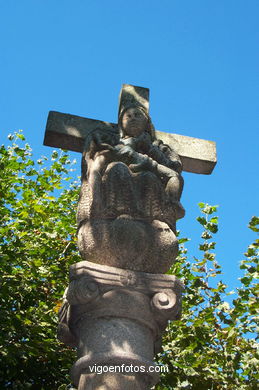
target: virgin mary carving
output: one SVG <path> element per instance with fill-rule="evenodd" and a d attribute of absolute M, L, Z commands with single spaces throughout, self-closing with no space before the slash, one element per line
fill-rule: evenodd
<path fill-rule="evenodd" d="M 81 254 L 86 260 L 118 267 L 147 272 L 166 272 L 177 255 L 178 244 L 175 235 L 175 221 L 184 216 L 184 210 L 180 202 L 183 185 L 181 160 L 173 150 L 155 137 L 155 132 L 147 110 L 139 102 L 135 101 L 120 107 L 117 133 L 107 132 L 96 129 L 86 140 L 82 161 L 82 182 L 77 217 L 79 233 L 79 246 Z"/>

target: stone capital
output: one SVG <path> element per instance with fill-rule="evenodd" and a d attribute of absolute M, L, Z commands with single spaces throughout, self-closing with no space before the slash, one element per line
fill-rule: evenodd
<path fill-rule="evenodd" d="M 66 291 L 64 304 L 60 311 L 59 339 L 68 345 L 77 347 L 80 359 L 75 363 L 72 372 L 75 384 L 79 383 L 81 375 L 89 375 L 89 367 L 95 364 L 103 366 L 126 364 L 136 366 L 148 367 L 154 365 L 153 357 L 159 350 L 161 342 L 161 335 L 167 324 L 168 320 L 174 320 L 179 318 L 181 309 L 181 293 L 183 289 L 182 283 L 173 275 L 155 274 L 125 270 L 118 268 L 95 264 L 87 261 L 83 261 L 70 266 L 70 283 Z M 148 375 L 150 383 L 154 383 L 156 376 Z"/>

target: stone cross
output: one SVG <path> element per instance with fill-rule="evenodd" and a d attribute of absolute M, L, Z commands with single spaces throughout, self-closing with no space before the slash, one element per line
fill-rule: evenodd
<path fill-rule="evenodd" d="M 55 147 L 77 152 L 82 152 L 86 136 L 97 128 L 117 132 L 117 124 L 98 120 L 91 119 L 73 115 L 50 111 L 47 123 L 44 141 L 44 145 Z M 216 147 L 215 142 L 186 136 L 182 135 L 169 133 L 156 130 L 155 133 L 157 138 L 162 140 L 166 144 L 176 151 L 180 157 L 182 162 L 184 171 L 201 174 L 211 174 L 217 161 L 216 156 Z M 120 93 L 119 106 L 120 113 L 122 103 L 126 99 L 130 99 L 131 94 L 135 101 L 140 101 L 148 112 L 149 106 L 149 89 L 124 84 Z"/>
<path fill-rule="evenodd" d="M 45 145 L 83 153 L 82 160 L 82 181 L 77 213 L 78 231 L 78 246 L 83 261 L 70 266 L 70 281 L 59 316 L 58 338 L 66 344 L 77 348 L 78 358 L 71 371 L 74 384 L 81 390 L 104 389 L 123 390 L 148 390 L 160 380 L 152 357 L 160 351 L 161 336 L 167 325 L 168 320 L 180 319 L 182 282 L 172 275 L 165 275 L 176 258 L 178 251 L 175 222 L 185 214 L 180 202 L 182 180 L 179 165 L 187 172 L 210 174 L 216 163 L 216 150 L 214 142 L 154 130 L 149 115 L 149 89 L 125 84 L 122 88 L 119 100 L 119 123 L 117 124 L 55 112 L 49 113 L 44 142 Z M 109 142 L 92 142 L 99 134 L 104 134 Z M 93 366 L 98 366 L 102 373 L 92 371 Z M 139 172 L 133 169 L 138 165 L 142 167 Z"/>

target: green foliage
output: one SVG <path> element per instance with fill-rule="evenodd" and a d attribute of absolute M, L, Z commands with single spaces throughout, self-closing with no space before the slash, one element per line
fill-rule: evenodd
<path fill-rule="evenodd" d="M 67 283 L 68 269 L 69 265 L 79 260 L 76 245 L 75 209 L 78 196 L 77 183 L 71 183 L 67 190 L 62 188 L 64 180 L 69 180 L 68 175 L 71 164 L 66 153 L 53 152 L 51 166 L 45 157 L 35 163 L 32 159 L 31 149 L 27 144 L 19 146 L 25 142 L 22 132 L 8 137 L 14 143 L 6 149 L 3 145 L 0 150 L 1 193 L 0 202 L 0 216 L 1 220 L 0 237 L 1 306 L 0 329 L 0 389 L 57 389 L 59 384 L 64 383 L 74 359 L 74 352 L 57 341 L 56 334 L 58 308 Z"/>
<path fill-rule="evenodd" d="M 21 132 L 8 136 L 13 145 L 0 148 L 0 170 L 1 174 L 0 201 L 1 226 L 0 231 L 1 312 L 0 321 L 0 389 L 64 390 L 70 388 L 69 371 L 76 358 L 73 350 L 64 346 L 56 340 L 57 312 L 65 289 L 68 283 L 68 266 L 81 259 L 77 252 L 75 213 L 78 196 L 78 185 L 68 177 L 71 166 L 67 153 L 53 151 L 51 163 L 44 157 L 35 163 L 32 158 L 31 150 Z M 202 215 L 198 219 L 204 230 L 201 235 L 202 241 L 200 245 L 201 259 L 188 260 L 184 243 L 189 240 L 183 238 L 179 239 L 181 247 L 178 258 L 170 272 L 182 279 L 186 287 L 183 302 L 183 312 L 181 320 L 171 323 L 164 337 L 163 352 L 159 358 L 160 364 L 167 364 L 170 372 L 163 375 L 161 383 L 156 386 L 156 390 L 175 389 L 212 390 L 221 389 L 230 389 L 250 390 L 257 389 L 256 377 L 257 373 L 258 357 L 254 337 L 257 293 L 255 284 L 258 256 L 258 240 L 249 246 L 241 267 L 244 273 L 241 279 L 241 285 L 231 305 L 226 300 L 226 285 L 219 280 L 222 271 L 214 252 L 216 244 L 213 240 L 213 235 L 218 231 L 218 221 L 215 215 L 217 207 L 200 203 Z M 258 218 L 253 217 L 249 226 L 253 231 L 258 232 Z"/>
<path fill-rule="evenodd" d="M 245 254 L 246 259 L 241 262 L 240 268 L 246 271 L 241 279 L 241 286 L 237 291 L 237 297 L 230 305 L 226 297 L 234 292 L 226 293 L 227 286 L 219 279 L 222 272 L 221 267 L 218 263 L 214 251 L 216 244 L 213 240 L 213 235 L 218 229 L 218 219 L 214 214 L 217 210 L 217 206 L 210 206 L 201 202 L 199 205 L 202 215 L 197 219 L 204 229 L 201 235 L 202 241 L 199 247 L 201 254 L 201 259 L 194 258 L 194 262 L 188 261 L 186 249 L 183 244 L 188 239 L 179 239 L 181 246 L 177 261 L 173 266 L 170 272 L 182 279 L 185 285 L 185 292 L 183 300 L 183 311 L 181 320 L 170 323 L 163 341 L 163 351 L 159 357 L 159 363 L 168 365 L 169 373 L 163 374 L 161 383 L 156 386 L 157 390 L 183 389 L 202 390 L 218 389 L 237 390 L 256 390 L 258 385 L 259 354 L 255 338 L 256 326 L 256 314 L 258 310 L 258 287 L 255 282 L 258 277 L 258 239 L 253 243 Z M 258 231 L 259 218 L 253 217 L 250 222 L 249 227 L 254 231 Z"/>

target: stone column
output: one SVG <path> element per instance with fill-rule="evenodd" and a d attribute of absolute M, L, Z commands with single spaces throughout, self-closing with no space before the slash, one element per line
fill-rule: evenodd
<path fill-rule="evenodd" d="M 166 326 L 169 319 L 173 320 L 179 318 L 181 307 L 181 298 L 182 284 L 177 278 L 171 275 L 157 274 L 125 270 L 119 268 L 95 264 L 87 261 L 82 261 L 70 267 L 70 283 L 66 293 L 64 305 L 60 313 L 59 339 L 69 345 L 78 347 L 78 359 L 72 369 L 72 380 L 79 390 L 102 389 L 124 390 L 137 389 L 149 389 L 159 381 L 159 374 L 153 361 L 154 354 L 160 351 L 161 335 Z"/>

